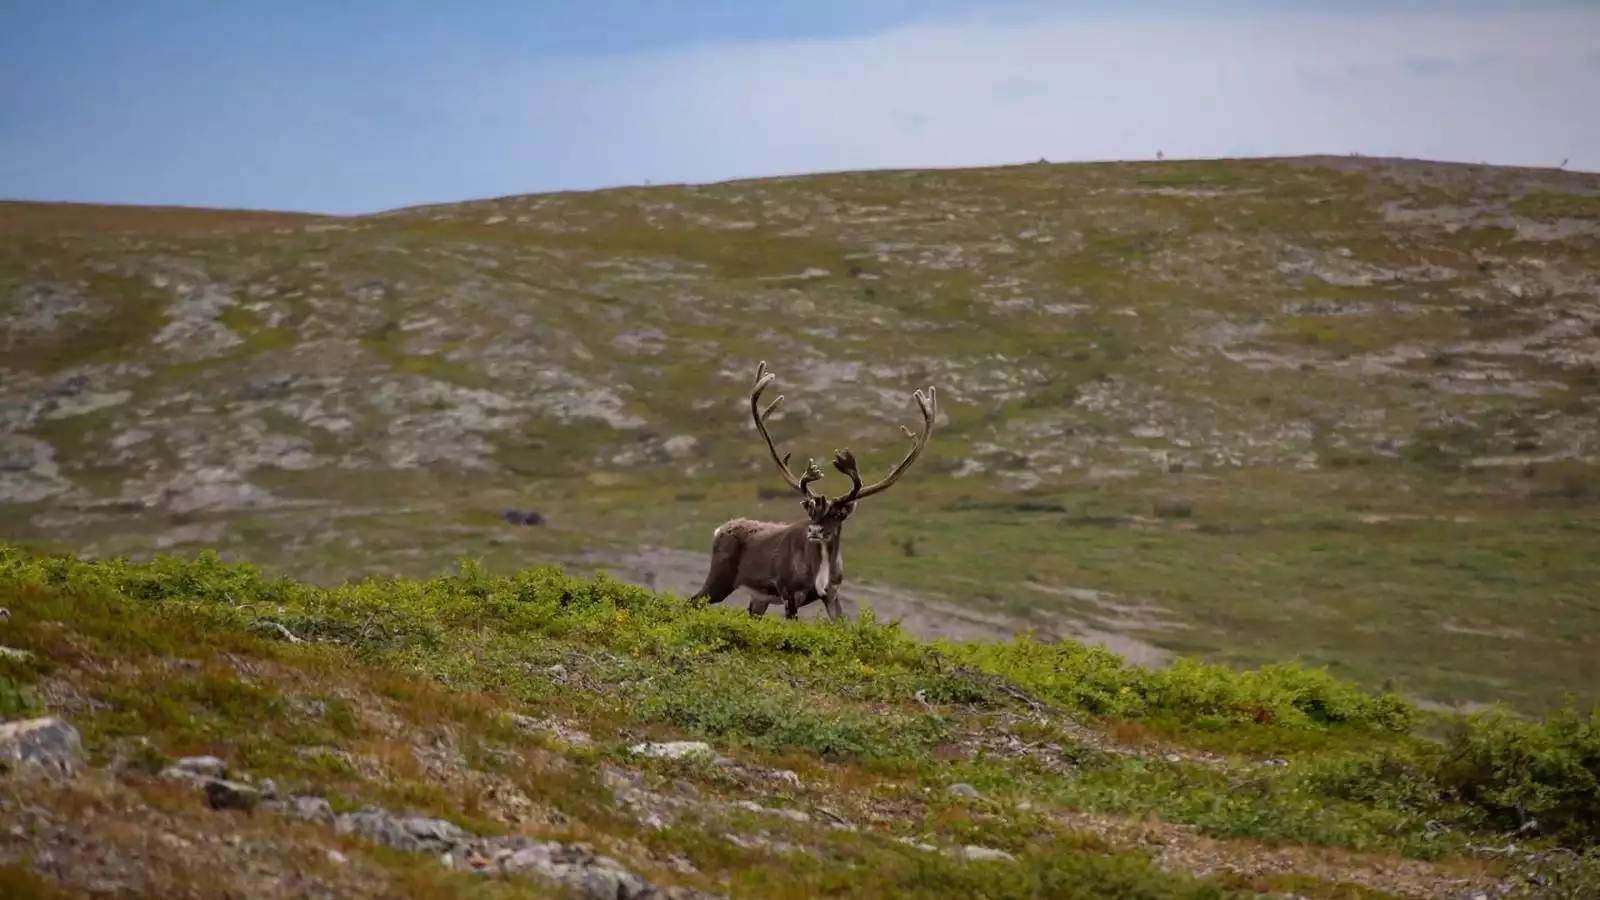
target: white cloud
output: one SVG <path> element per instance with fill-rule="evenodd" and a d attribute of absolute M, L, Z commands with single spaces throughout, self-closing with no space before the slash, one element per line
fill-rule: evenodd
<path fill-rule="evenodd" d="M 965 165 L 1052 160 L 1190 157 L 1351 152 L 1549 166 L 1569 157 L 1569 168 L 1600 170 L 1600 117 L 1589 111 L 1600 92 L 1600 11 L 1578 11 L 1244 16 L 1009 23 L 944 21 L 848 39 L 707 46 L 651 56 L 551 62 L 500 79 L 481 103 L 518 106 L 540 157 L 550 153 L 581 163 L 580 180 L 589 184 L 722 178 L 836 169 Z"/>

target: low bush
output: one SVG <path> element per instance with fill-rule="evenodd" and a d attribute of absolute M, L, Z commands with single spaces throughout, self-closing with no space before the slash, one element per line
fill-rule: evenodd
<path fill-rule="evenodd" d="M 925 765 L 953 736 L 949 721 L 926 705 L 1066 711 L 1074 717 L 1157 723 L 1168 733 L 1208 733 L 1245 746 L 1292 745 L 1303 749 L 1293 766 L 1225 790 L 1207 782 L 1204 803 L 1155 802 L 1194 773 L 1086 773 L 1074 801 L 1132 812 L 1155 811 L 1199 824 L 1222 815 L 1230 822 L 1206 826 L 1217 833 L 1291 833 L 1284 821 L 1316 822 L 1310 811 L 1323 801 L 1352 811 L 1302 837 L 1363 846 L 1385 830 L 1418 834 L 1435 825 L 1543 837 L 1580 849 L 1600 842 L 1600 713 L 1568 709 L 1537 723 L 1494 714 L 1458 718 L 1443 742 L 1410 735 L 1421 713 L 1402 698 L 1339 680 L 1323 670 L 1288 664 L 1243 671 L 1181 659 L 1161 670 L 1131 665 L 1105 648 L 1066 640 L 1045 644 L 1026 634 L 1006 642 L 922 642 L 866 614 L 851 623 L 795 622 L 692 608 L 686 601 L 605 578 L 575 579 L 549 566 L 493 577 L 474 564 L 428 580 L 370 579 L 327 589 L 275 578 L 207 551 L 192 559 L 86 561 L 0 545 L 0 590 L 19 598 L 30 593 L 101 599 L 102 621 L 80 626 L 116 630 L 118 611 L 130 604 L 174 624 L 119 637 L 121 648 L 142 642 L 152 655 L 187 621 L 227 626 L 215 633 L 336 643 L 358 656 L 464 690 L 506 692 L 512 696 L 549 695 L 550 681 L 527 677 L 538 653 L 557 659 L 579 647 L 614 688 L 603 703 L 624 704 L 632 720 L 778 754 L 794 751 L 895 767 Z M 0 715 L 35 708 L 27 686 L 35 674 L 14 659 L 0 667 Z"/>

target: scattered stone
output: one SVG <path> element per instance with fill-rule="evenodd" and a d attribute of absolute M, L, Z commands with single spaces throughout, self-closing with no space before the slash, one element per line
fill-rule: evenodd
<path fill-rule="evenodd" d="M 732 803 L 732 806 L 753 812 L 774 815 L 797 822 L 810 822 L 813 818 L 805 811 L 783 808 L 777 808 L 765 807 L 753 801 L 747 800 L 740 800 Z"/>
<path fill-rule="evenodd" d="M 700 444 L 697 438 L 689 435 L 678 435 L 666 439 L 661 446 L 663 450 L 672 460 L 681 460 L 691 457 L 698 451 Z"/>
<path fill-rule="evenodd" d="M 335 817 L 335 831 L 340 834 L 354 834 L 373 843 L 410 852 L 447 853 L 471 839 L 469 833 L 446 820 L 413 815 L 396 815 L 375 807 L 366 807 L 355 812 L 340 814 Z"/>
<path fill-rule="evenodd" d="M 227 467 L 211 466 L 180 473 L 155 492 L 141 499 L 148 505 L 164 507 L 174 513 L 180 514 L 203 511 L 221 511 L 260 508 L 273 505 L 278 501 L 271 492 L 247 481 L 241 473 Z"/>
<path fill-rule="evenodd" d="M 646 742 L 634 745 L 629 749 L 633 754 L 652 758 L 681 759 L 697 756 L 716 756 L 714 751 L 707 743 L 695 741 L 679 741 L 675 742 Z"/>
<path fill-rule="evenodd" d="M 675 819 L 676 809 L 695 803 L 693 799 L 685 797 L 671 797 L 655 793 L 645 788 L 643 776 L 639 773 L 605 764 L 601 770 L 601 781 L 612 791 L 613 801 L 619 806 L 631 811 L 634 819 L 647 828 L 659 830 L 670 826 Z"/>
<path fill-rule="evenodd" d="M 228 777 L 228 770 L 225 761 L 217 757 L 208 755 L 181 758 L 162 771 L 161 776 L 171 778 L 206 777 L 224 779 Z"/>
<path fill-rule="evenodd" d="M 48 333 L 57 329 L 62 320 L 87 311 L 91 308 L 87 298 L 75 288 L 60 284 L 40 282 L 21 285 L 13 294 L 14 299 L 3 321 L 3 329 L 12 340 L 7 342 L 21 344 L 32 334 Z"/>
<path fill-rule="evenodd" d="M 283 809 L 285 815 L 292 819 L 309 822 L 332 823 L 335 819 L 335 815 L 328 801 L 324 798 L 307 795 L 299 795 L 290 799 Z"/>
<path fill-rule="evenodd" d="M 225 538 L 228 532 L 227 522 L 217 521 L 215 522 L 193 523 L 166 530 L 157 537 L 155 542 L 157 549 L 164 550 L 187 544 L 218 544 Z"/>
<path fill-rule="evenodd" d="M 9 434 L 0 429 L 0 503 L 32 504 L 65 493 L 71 489 L 71 484 L 61 476 L 60 467 L 55 460 L 55 448 L 45 441 L 19 434 Z"/>
<path fill-rule="evenodd" d="M 0 723 L 0 764 L 8 768 L 17 765 L 54 774 L 69 776 L 75 774 L 77 764 L 83 755 L 80 735 L 75 728 L 60 718 L 51 717 Z"/>
<path fill-rule="evenodd" d="M 588 733 L 566 723 L 551 719 L 540 719 L 516 713 L 509 713 L 505 716 L 511 724 L 522 730 L 548 736 L 571 747 L 580 748 L 593 746 L 593 738 Z M 561 673 L 564 681 L 565 669 L 561 668 Z"/>
<path fill-rule="evenodd" d="M 967 845 L 954 851 L 953 855 L 971 861 L 995 861 L 1016 862 L 1016 858 L 1011 854 L 1002 850 L 975 845 Z"/>
<path fill-rule="evenodd" d="M 718 754 L 712 763 L 720 768 L 733 771 L 741 775 L 764 780 L 781 782 L 796 788 L 803 787 L 804 780 L 793 770 L 779 769 L 753 764 Z"/>
<path fill-rule="evenodd" d="M 660 887 L 585 844 L 540 841 L 523 835 L 483 838 L 443 819 L 393 813 L 373 805 L 354 812 L 333 815 L 324 799 L 299 795 L 288 802 L 284 813 L 294 818 L 321 820 L 331 817 L 336 834 L 356 836 L 374 843 L 404 851 L 436 855 L 442 865 L 458 871 L 529 877 L 551 886 L 575 891 L 578 896 L 595 900 L 708 900 L 721 896 L 684 888 Z M 341 864 L 348 860 L 343 854 L 330 850 L 328 859 Z"/>

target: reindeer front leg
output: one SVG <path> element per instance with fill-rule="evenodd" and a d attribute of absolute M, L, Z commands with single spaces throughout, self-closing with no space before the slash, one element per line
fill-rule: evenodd
<path fill-rule="evenodd" d="M 824 608 L 832 622 L 841 622 L 845 620 L 841 602 L 838 596 L 838 586 L 834 585 L 829 587 L 823 597 Z"/>
<path fill-rule="evenodd" d="M 842 605 L 838 597 L 838 591 L 843 579 L 842 548 L 836 542 L 829 550 L 830 564 L 826 588 L 821 592 L 825 610 L 833 622 L 839 622 L 844 620 Z"/>

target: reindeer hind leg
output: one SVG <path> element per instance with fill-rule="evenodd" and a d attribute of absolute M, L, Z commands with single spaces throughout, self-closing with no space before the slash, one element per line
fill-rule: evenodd
<path fill-rule="evenodd" d="M 719 604 L 737 589 L 737 580 L 741 545 L 718 534 L 714 542 L 708 572 L 701 588 L 688 599 L 692 604 L 703 600 L 708 604 Z"/>

